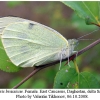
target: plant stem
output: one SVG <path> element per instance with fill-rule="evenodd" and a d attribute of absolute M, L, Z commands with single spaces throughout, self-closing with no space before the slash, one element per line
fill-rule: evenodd
<path fill-rule="evenodd" d="M 76 59 L 73 60 L 75 67 L 75 68 L 78 74 L 78 89 L 79 87 L 79 69 L 76 62 Z"/>
<path fill-rule="evenodd" d="M 75 68 L 78 74 L 79 74 L 79 70 L 76 62 L 76 59 L 73 60 L 75 67 Z"/>
<path fill-rule="evenodd" d="M 42 69 L 47 68 L 45 67 L 49 67 L 55 64 L 59 63 L 59 61 L 57 61 L 47 64 L 38 66 L 33 69 L 32 74 L 31 72 L 28 76 L 15 86 L 12 88 L 15 89 L 17 88 L 30 78 L 36 73 Z M 97 40 L 86 47 L 81 50 L 77 52 L 77 56 L 78 56 L 85 52 L 91 48 L 92 48 L 98 44 L 100 43 L 100 39 Z M 69 57 L 69 61 L 73 60 L 76 56 L 76 54 L 73 54 L 73 55 Z M 67 58 L 65 59 L 61 60 L 64 61 L 68 60 L 68 58 Z"/>
<path fill-rule="evenodd" d="M 31 73 L 20 82 L 20 83 L 13 87 L 13 89 L 16 89 L 17 88 L 30 78 L 36 73 L 43 68 L 41 67 L 39 68 L 34 69 L 36 68 L 34 68 L 32 72 L 33 73 Z"/>

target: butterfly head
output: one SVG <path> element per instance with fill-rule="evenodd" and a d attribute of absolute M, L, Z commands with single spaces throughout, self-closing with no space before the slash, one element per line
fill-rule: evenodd
<path fill-rule="evenodd" d="M 68 42 L 69 47 L 72 47 L 73 49 L 78 45 L 79 41 L 76 39 L 69 39 Z"/>

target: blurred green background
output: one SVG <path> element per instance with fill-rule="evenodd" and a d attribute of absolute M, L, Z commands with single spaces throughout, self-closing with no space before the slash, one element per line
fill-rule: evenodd
<path fill-rule="evenodd" d="M 45 1 L 47 2 L 39 1 L 32 1 L 26 2 L 16 1 L 18 2 L 10 1 L 8 2 L 0 1 L 0 16 L 2 17 L 12 15 L 10 16 L 15 16 L 31 20 L 35 21 L 50 27 L 58 31 L 59 32 L 68 39 L 75 38 L 77 38 L 83 35 L 95 30 L 98 27 L 91 25 L 86 25 L 84 20 L 80 18 L 75 14 L 73 10 L 68 7 L 61 2 Z M 100 56 L 99 58 L 100 52 L 100 45 L 98 45 L 96 46 L 78 57 L 77 56 L 77 61 L 80 71 L 88 71 L 93 73 L 97 78 L 100 82 L 100 60 L 99 62 Z M 54 78 L 56 74 L 59 69 L 59 64 L 53 66 L 42 70 L 36 74 L 30 79 L 21 86 L 18 88 L 52 88 L 53 86 Z M 14 73 L 10 73 L 4 72 L 1 70 L 0 71 L 0 88 L 11 88 L 15 86 L 17 84 L 30 73 L 32 72 L 33 68 L 25 68 L 18 72 Z M 95 39 L 91 41 L 89 40 L 80 41 L 78 46 L 77 46 L 76 50 L 79 50 L 83 48 L 87 45 L 98 39 L 100 35 L 99 34 L 100 31 L 98 31 L 84 38 L 91 39 Z M 66 63 L 64 62 L 63 61 L 62 66 Z"/>

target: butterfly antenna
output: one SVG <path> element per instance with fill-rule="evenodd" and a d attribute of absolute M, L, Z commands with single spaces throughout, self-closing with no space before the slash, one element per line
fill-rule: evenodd
<path fill-rule="evenodd" d="M 82 40 L 96 40 L 94 39 L 79 39 Z"/>
<path fill-rule="evenodd" d="M 100 30 L 100 28 L 98 29 L 93 31 L 80 37 L 76 39 L 78 39 L 79 40 L 84 37 L 89 35 L 99 30 Z"/>

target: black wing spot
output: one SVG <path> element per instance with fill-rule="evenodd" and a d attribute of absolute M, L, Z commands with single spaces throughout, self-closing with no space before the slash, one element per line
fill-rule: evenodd
<path fill-rule="evenodd" d="M 29 23 L 29 25 L 28 29 L 32 29 L 35 24 L 31 23 Z"/>
<path fill-rule="evenodd" d="M 63 83 L 60 83 L 60 85 L 63 85 Z"/>

